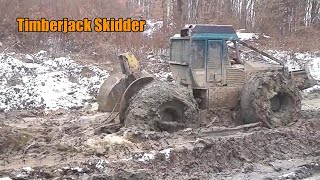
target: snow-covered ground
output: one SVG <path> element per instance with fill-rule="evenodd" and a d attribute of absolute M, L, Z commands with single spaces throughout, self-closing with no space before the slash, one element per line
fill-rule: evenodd
<path fill-rule="evenodd" d="M 60 108 L 65 109 L 82 108 L 86 103 L 90 103 L 96 100 L 96 96 L 99 88 L 104 81 L 110 74 L 94 65 L 83 66 L 78 64 L 68 57 L 60 57 L 56 58 L 50 57 L 46 51 L 41 51 L 39 53 L 33 54 L 0 53 L 0 112 L 5 111 L 27 109 L 56 110 Z M 160 80 L 166 80 L 167 76 L 171 74 L 164 60 L 159 56 L 151 56 L 143 65 L 146 70 Z"/>
<path fill-rule="evenodd" d="M 158 31 L 163 25 L 163 21 L 150 20 L 146 20 L 146 30 L 142 33 L 147 36 L 151 36 L 154 32 Z"/>
<path fill-rule="evenodd" d="M 314 58 L 310 60 L 309 59 L 308 65 L 310 73 L 313 77 L 314 78 L 319 81 L 320 81 L 320 57 L 315 57 L 317 58 Z"/>
<path fill-rule="evenodd" d="M 35 54 L 30 54 L 0 53 L 0 110 L 4 111 L 24 109 L 42 109 L 55 110 L 59 108 L 78 108 L 83 106 L 85 102 L 93 100 L 97 91 L 104 79 L 108 77 L 108 72 L 104 71 L 93 65 L 86 66 L 82 66 L 76 63 L 71 59 L 67 57 L 52 58 L 48 56 L 47 51 L 41 51 Z"/>
<path fill-rule="evenodd" d="M 259 35 L 255 33 L 243 33 L 237 32 L 237 37 L 238 35 L 239 39 L 244 41 L 249 40 L 259 39 Z"/>
<path fill-rule="evenodd" d="M 261 38 L 262 37 L 268 39 L 272 37 L 269 36 L 264 34 L 256 33 L 252 33 L 242 32 L 246 30 L 242 29 L 239 29 L 241 30 L 237 30 L 236 33 L 240 40 L 245 41 L 253 41 Z"/>

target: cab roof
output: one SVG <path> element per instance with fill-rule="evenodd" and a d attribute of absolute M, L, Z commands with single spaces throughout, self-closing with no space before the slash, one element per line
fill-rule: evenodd
<path fill-rule="evenodd" d="M 202 24 L 189 24 L 191 25 L 187 25 L 181 30 L 180 37 L 183 38 L 191 38 L 196 40 L 199 39 L 213 39 L 232 40 L 237 40 L 239 39 L 234 29 L 231 25 L 220 25 Z"/>

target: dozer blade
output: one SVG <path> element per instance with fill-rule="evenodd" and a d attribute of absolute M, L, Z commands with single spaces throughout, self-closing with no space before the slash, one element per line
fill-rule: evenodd
<path fill-rule="evenodd" d="M 101 86 L 99 90 L 97 98 L 98 104 L 99 105 L 98 110 L 102 112 L 118 112 L 119 110 L 120 102 L 123 94 L 129 85 L 136 79 L 134 75 L 114 74 L 107 78 Z"/>
<path fill-rule="evenodd" d="M 119 56 L 119 62 L 122 69 L 122 74 L 114 74 L 107 78 L 101 86 L 99 90 L 97 98 L 99 107 L 98 106 L 98 110 L 102 112 L 119 112 L 120 103 L 123 95 L 129 86 L 137 79 L 150 76 L 146 71 L 140 71 L 139 61 L 136 59 L 132 53 L 124 53 Z"/>
<path fill-rule="evenodd" d="M 122 97 L 120 105 L 119 114 L 119 118 L 121 123 L 124 123 L 125 119 L 125 114 L 129 105 L 130 101 L 129 103 L 130 98 L 134 96 L 138 91 L 145 87 L 145 86 L 155 80 L 154 79 L 154 78 L 150 76 L 146 76 L 137 79 L 129 85 L 127 89 L 125 91 Z"/>

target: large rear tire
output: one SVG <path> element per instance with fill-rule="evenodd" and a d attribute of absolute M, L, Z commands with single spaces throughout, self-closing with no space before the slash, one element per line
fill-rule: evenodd
<path fill-rule="evenodd" d="M 265 73 L 261 73 L 253 75 L 249 80 L 244 87 L 242 91 L 241 100 L 241 106 L 243 118 L 245 123 L 262 122 L 266 126 L 270 128 L 277 127 L 285 126 L 294 122 L 297 120 L 297 116 L 301 110 L 301 96 L 298 88 L 293 82 L 293 81 L 284 77 L 282 73 L 278 72 L 269 72 Z"/>
<path fill-rule="evenodd" d="M 146 86 L 134 95 L 130 100 L 129 106 L 126 111 L 125 116 L 124 124 L 127 126 L 131 126 L 133 125 L 143 127 L 155 131 L 164 131 L 173 132 L 187 127 L 196 126 L 198 123 L 199 113 L 198 106 L 195 100 L 192 95 L 191 91 L 181 86 L 177 85 L 173 83 L 161 82 L 152 82 Z"/>

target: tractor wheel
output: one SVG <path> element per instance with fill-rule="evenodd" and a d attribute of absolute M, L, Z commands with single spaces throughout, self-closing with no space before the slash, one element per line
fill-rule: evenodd
<path fill-rule="evenodd" d="M 297 120 L 297 116 L 301 110 L 301 96 L 298 88 L 291 80 L 286 78 L 279 72 L 269 72 L 263 73 L 256 74 L 252 76 L 244 87 L 242 91 L 241 100 L 241 106 L 243 118 L 245 123 L 262 122 L 266 126 L 270 128 L 277 127 L 285 126 L 294 122 Z"/>
<path fill-rule="evenodd" d="M 198 106 L 190 91 L 186 88 L 172 83 L 162 82 L 152 82 L 139 91 L 130 99 L 129 107 L 127 109 L 124 116 L 125 117 L 124 122 L 125 126 L 130 126 L 134 125 L 146 128 L 150 130 L 159 131 L 164 131 L 173 132 L 187 127 L 191 127 L 196 126 L 198 122 L 199 114 Z"/>

